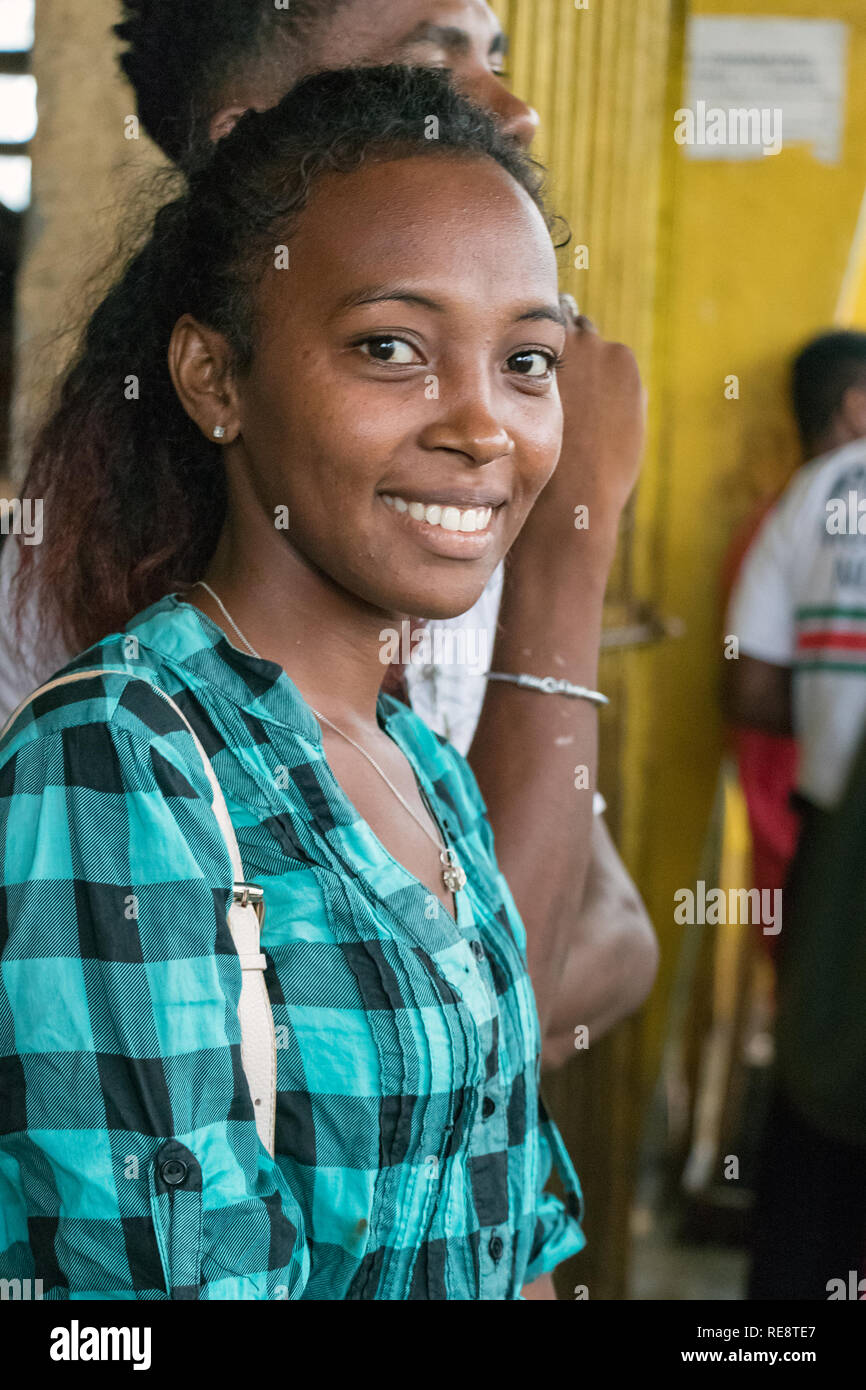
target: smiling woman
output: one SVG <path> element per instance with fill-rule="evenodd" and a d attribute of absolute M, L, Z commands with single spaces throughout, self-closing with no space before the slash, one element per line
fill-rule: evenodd
<path fill-rule="evenodd" d="M 0 1005 L 8 1123 L 0 1141 L 0 1275 L 41 1280 L 47 1297 L 394 1299 L 513 1299 L 551 1295 L 542 1277 L 582 1246 L 580 1184 L 539 1096 L 540 1035 L 521 919 L 496 862 L 489 823 L 469 766 L 407 709 L 381 695 L 380 631 L 411 616 L 454 616 L 474 605 L 556 466 L 563 426 L 555 373 L 564 342 L 554 254 L 535 167 L 436 72 L 371 68 L 310 77 L 267 114 L 249 113 L 192 177 L 186 195 L 157 214 L 153 235 L 97 311 L 35 452 L 24 496 L 43 498 L 48 517 L 38 592 L 58 596 L 52 615 L 79 648 L 68 683 L 36 695 L 0 737 L 0 837 L 8 933 Z M 238 882 L 200 754 L 210 758 L 238 841 L 245 882 L 265 891 L 261 947 L 278 1042 L 274 1142 L 259 1140 L 238 1016 L 244 972 L 263 968 L 257 950 L 242 965 L 226 924 Z M 543 1191 L 555 1162 L 567 1200 Z M 62 1004 L 62 1020 L 40 1007 L 48 989 Z"/>

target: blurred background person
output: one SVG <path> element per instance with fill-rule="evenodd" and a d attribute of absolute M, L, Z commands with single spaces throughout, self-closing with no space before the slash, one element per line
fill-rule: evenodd
<path fill-rule="evenodd" d="M 764 822 L 779 828 L 790 767 L 789 739 L 793 738 L 798 756 L 797 795 L 803 818 L 800 847 L 784 893 L 784 922 L 778 941 L 779 995 L 776 1029 L 781 1047 L 764 1137 L 757 1187 L 751 1298 L 827 1298 L 827 1281 L 856 1267 L 866 1248 L 866 1153 L 850 1143 L 851 1135 L 866 1134 L 866 1020 L 863 1003 L 864 918 L 860 894 L 866 803 L 866 753 L 852 777 L 852 765 L 866 722 L 866 333 L 828 332 L 808 343 L 793 362 L 792 402 L 806 461 L 763 524 L 744 562 L 729 608 L 727 631 L 739 641 L 739 658 L 726 664 L 728 710 L 733 723 L 782 742 L 765 745 L 757 772 Z M 747 763 L 744 789 L 748 801 L 755 763 Z"/>
<path fill-rule="evenodd" d="M 798 750 L 797 792 L 806 804 L 830 809 L 841 795 L 866 717 L 866 350 L 866 333 L 834 332 L 821 335 L 802 349 L 793 366 L 793 403 L 806 463 L 797 473 L 766 519 L 744 562 L 729 606 L 727 630 L 738 642 L 739 658 L 726 663 L 728 710 L 732 724 L 795 739 Z"/>
<path fill-rule="evenodd" d="M 813 809 L 804 827 L 785 893 L 786 915 L 779 973 L 774 1090 L 764 1138 L 752 1226 L 752 1265 L 747 1297 L 757 1300 L 792 1299 L 808 1300 L 852 1299 L 866 1294 L 866 1010 L 863 999 L 866 976 L 866 740 L 862 742 L 842 797 L 830 810 Z"/>

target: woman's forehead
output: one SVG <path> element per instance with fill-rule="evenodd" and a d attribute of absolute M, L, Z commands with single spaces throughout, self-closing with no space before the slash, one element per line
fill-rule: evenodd
<path fill-rule="evenodd" d="M 482 292 L 514 299 L 548 299 L 556 306 L 557 259 L 544 218 L 530 197 L 502 167 L 489 158 L 451 158 L 441 153 L 366 164 L 349 174 L 330 173 L 318 180 L 292 237 L 290 264 L 301 296 L 321 294 L 334 300 L 386 281 L 438 286 L 437 296 L 452 303 Z"/>

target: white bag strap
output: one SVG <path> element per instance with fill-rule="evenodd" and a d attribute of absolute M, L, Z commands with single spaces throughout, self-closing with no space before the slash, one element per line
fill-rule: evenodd
<path fill-rule="evenodd" d="M 264 912 L 264 893 L 260 886 L 246 883 L 239 848 L 223 793 L 210 761 L 189 722 L 174 700 L 150 681 L 144 682 L 171 706 L 190 732 L 211 786 L 211 804 L 231 857 L 234 885 L 228 920 L 231 936 L 241 964 L 242 982 L 238 1013 L 241 1035 L 241 1060 L 252 1098 L 259 1138 L 270 1154 L 274 1154 L 276 1091 L 276 1043 L 273 1017 L 264 977 L 266 960 L 260 949 L 260 930 Z M 56 687 L 81 679 L 90 679 L 105 673 L 131 677 L 129 670 L 108 668 L 93 668 L 67 674 L 50 681 L 31 693 L 15 710 L 0 733 L 1 739 L 20 714 L 35 698 Z"/>

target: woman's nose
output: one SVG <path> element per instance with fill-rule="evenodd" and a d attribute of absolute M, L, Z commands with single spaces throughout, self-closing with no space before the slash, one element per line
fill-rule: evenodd
<path fill-rule="evenodd" d="M 482 466 L 513 454 L 515 446 L 513 438 L 506 429 L 489 416 L 486 410 L 471 406 L 466 406 L 428 425 L 423 431 L 420 442 L 425 449 L 458 453 L 475 465 Z"/>

